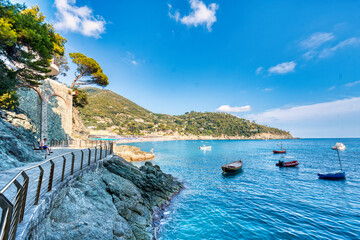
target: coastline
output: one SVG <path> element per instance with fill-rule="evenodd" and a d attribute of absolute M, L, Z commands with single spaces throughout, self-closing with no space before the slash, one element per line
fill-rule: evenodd
<path fill-rule="evenodd" d="M 160 136 L 158 137 L 143 137 L 127 139 L 120 139 L 122 140 L 112 139 L 118 144 L 130 143 L 141 142 L 148 142 L 169 141 L 174 141 L 193 140 L 283 140 L 300 139 L 300 138 L 285 136 L 279 136 L 275 137 L 267 138 L 256 136 L 251 137 L 235 136 L 218 137 L 208 136 Z M 101 141 L 101 138 L 97 139 Z"/>

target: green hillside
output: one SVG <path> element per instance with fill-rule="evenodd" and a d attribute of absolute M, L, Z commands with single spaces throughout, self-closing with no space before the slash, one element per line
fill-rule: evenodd
<path fill-rule="evenodd" d="M 201 136 L 212 136 L 216 137 L 223 136 L 239 136 L 250 137 L 254 135 L 263 133 L 277 135 L 285 137 L 292 137 L 289 133 L 285 131 L 257 124 L 248 120 L 237 117 L 227 113 L 197 112 L 189 112 L 182 115 L 175 116 L 163 114 L 156 114 L 149 111 L 129 100 L 109 90 L 104 90 L 96 88 L 83 88 L 88 94 L 89 103 L 84 109 L 79 109 L 84 123 L 88 127 L 92 127 L 98 130 L 107 130 L 122 135 L 144 135 L 156 132 L 165 135 L 170 135 L 175 133 L 184 134 L 189 134 Z"/>

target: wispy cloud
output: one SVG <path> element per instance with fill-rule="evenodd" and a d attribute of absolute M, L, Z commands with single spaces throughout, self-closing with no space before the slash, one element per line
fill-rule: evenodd
<path fill-rule="evenodd" d="M 250 114 L 245 117 L 255 121 L 263 123 L 286 122 L 304 120 L 309 120 L 319 118 L 325 118 L 331 116 L 335 116 L 343 114 L 354 113 L 360 113 L 360 97 L 354 97 L 347 99 L 339 100 L 328 102 L 309 105 L 298 106 L 284 109 L 279 108 L 266 111 L 262 113 L 256 114 Z"/>
<path fill-rule="evenodd" d="M 105 27 L 106 21 L 100 16 L 95 16 L 92 10 L 86 6 L 80 7 L 76 6 L 76 0 L 55 0 L 55 6 L 57 10 L 56 15 L 56 21 L 54 25 L 56 29 L 75 32 L 78 32 L 86 36 L 90 36 L 92 37 L 99 38 L 101 34 L 105 32 Z"/>
<path fill-rule="evenodd" d="M 290 72 L 294 72 L 294 70 L 297 64 L 295 61 L 289 61 L 291 62 L 286 62 L 278 64 L 275 66 L 269 68 L 268 71 L 271 74 L 285 74 Z"/>
<path fill-rule="evenodd" d="M 336 87 L 337 86 L 333 86 L 327 89 L 330 91 L 331 91 L 335 89 Z"/>
<path fill-rule="evenodd" d="M 216 111 L 223 112 L 230 112 L 234 113 L 245 112 L 251 111 L 251 106 L 249 105 L 238 107 L 232 107 L 229 105 L 224 105 L 220 106 L 217 110 L 216 108 Z"/>
<path fill-rule="evenodd" d="M 132 53 L 128 51 L 126 53 L 125 61 L 135 66 L 139 65 L 141 63 L 136 59 L 135 54 Z"/>
<path fill-rule="evenodd" d="M 261 91 L 268 92 L 269 92 L 273 90 L 273 88 L 265 88 Z"/>
<path fill-rule="evenodd" d="M 357 81 L 356 81 L 345 84 L 346 87 L 350 87 L 360 84 L 360 80 L 359 80 Z"/>
<path fill-rule="evenodd" d="M 313 34 L 310 37 L 300 42 L 300 46 L 305 49 L 316 49 L 325 43 L 329 41 L 334 39 L 335 37 L 333 33 L 318 32 Z"/>
<path fill-rule="evenodd" d="M 191 11 L 188 15 L 181 17 L 179 11 L 177 10 L 173 13 L 171 13 L 173 9 L 171 4 L 168 4 L 169 10 L 169 16 L 179 22 L 188 26 L 192 26 L 196 27 L 200 25 L 203 25 L 207 27 L 208 31 L 212 31 L 212 25 L 217 21 L 216 14 L 217 9 L 218 11 L 219 5 L 215 3 L 211 3 L 207 7 L 204 2 L 199 0 L 189 0 Z"/>
<path fill-rule="evenodd" d="M 264 68 L 260 66 L 260 68 L 259 66 L 256 70 L 256 74 L 258 75 L 262 73 L 263 69 Z"/>
<path fill-rule="evenodd" d="M 325 58 L 331 56 L 335 52 L 340 49 L 350 46 L 355 45 L 360 43 L 360 39 L 358 38 L 353 37 L 351 38 L 350 38 L 340 42 L 333 47 L 329 48 L 326 48 L 322 50 L 319 54 L 319 58 Z"/>

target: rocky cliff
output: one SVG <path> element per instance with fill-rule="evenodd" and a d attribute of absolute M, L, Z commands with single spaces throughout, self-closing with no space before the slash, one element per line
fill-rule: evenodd
<path fill-rule="evenodd" d="M 43 160 L 43 159 L 40 153 L 33 150 L 33 143 L 37 141 L 36 136 L 37 131 L 34 126 L 35 126 L 29 118 L 24 114 L 1 110 L 0 113 L 0 171 L 6 170 L 14 167 L 18 167 L 22 166 L 27 162 L 32 162 L 39 161 Z"/>
<path fill-rule="evenodd" d="M 54 209 L 49 213 L 47 218 L 29 235 L 29 239 L 154 239 L 154 231 L 152 225 L 154 211 L 163 205 L 176 193 L 182 188 L 182 184 L 174 179 L 171 175 L 166 174 L 161 171 L 159 166 L 153 166 L 151 162 L 146 162 L 144 166 L 138 168 L 118 157 L 114 158 L 104 163 L 102 167 L 96 172 L 91 172 L 86 174 L 58 196 Z"/>

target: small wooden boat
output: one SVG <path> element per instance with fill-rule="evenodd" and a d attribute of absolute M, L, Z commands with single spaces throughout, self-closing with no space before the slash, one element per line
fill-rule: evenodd
<path fill-rule="evenodd" d="M 334 180 L 338 180 L 345 179 L 345 171 L 343 171 L 342 165 L 340 157 L 339 151 L 345 151 L 346 148 L 344 144 L 342 143 L 335 143 L 337 144 L 333 147 L 330 148 L 337 151 L 337 153 L 340 167 L 340 171 L 329 173 L 318 173 L 318 177 L 321 179 Z"/>
<path fill-rule="evenodd" d="M 239 161 L 232 162 L 222 166 L 222 167 L 223 172 L 233 172 L 237 171 L 241 169 L 243 165 L 243 163 L 240 159 Z"/>
<path fill-rule="evenodd" d="M 273 150 L 273 154 L 282 154 L 286 153 L 286 150 Z"/>
<path fill-rule="evenodd" d="M 340 172 L 326 173 L 322 173 L 324 174 L 318 173 L 319 178 L 322 179 L 334 180 L 345 179 L 345 172 L 343 171 L 338 171 Z"/>
<path fill-rule="evenodd" d="M 282 143 L 281 141 L 281 145 L 277 145 L 281 147 L 281 150 L 273 150 L 273 154 L 285 154 L 286 153 L 286 149 L 283 149 L 282 144 Z"/>
<path fill-rule="evenodd" d="M 283 167 L 294 167 L 300 164 L 299 163 L 298 161 L 288 161 L 290 162 L 278 161 L 280 162 L 276 163 L 276 166 Z"/>

